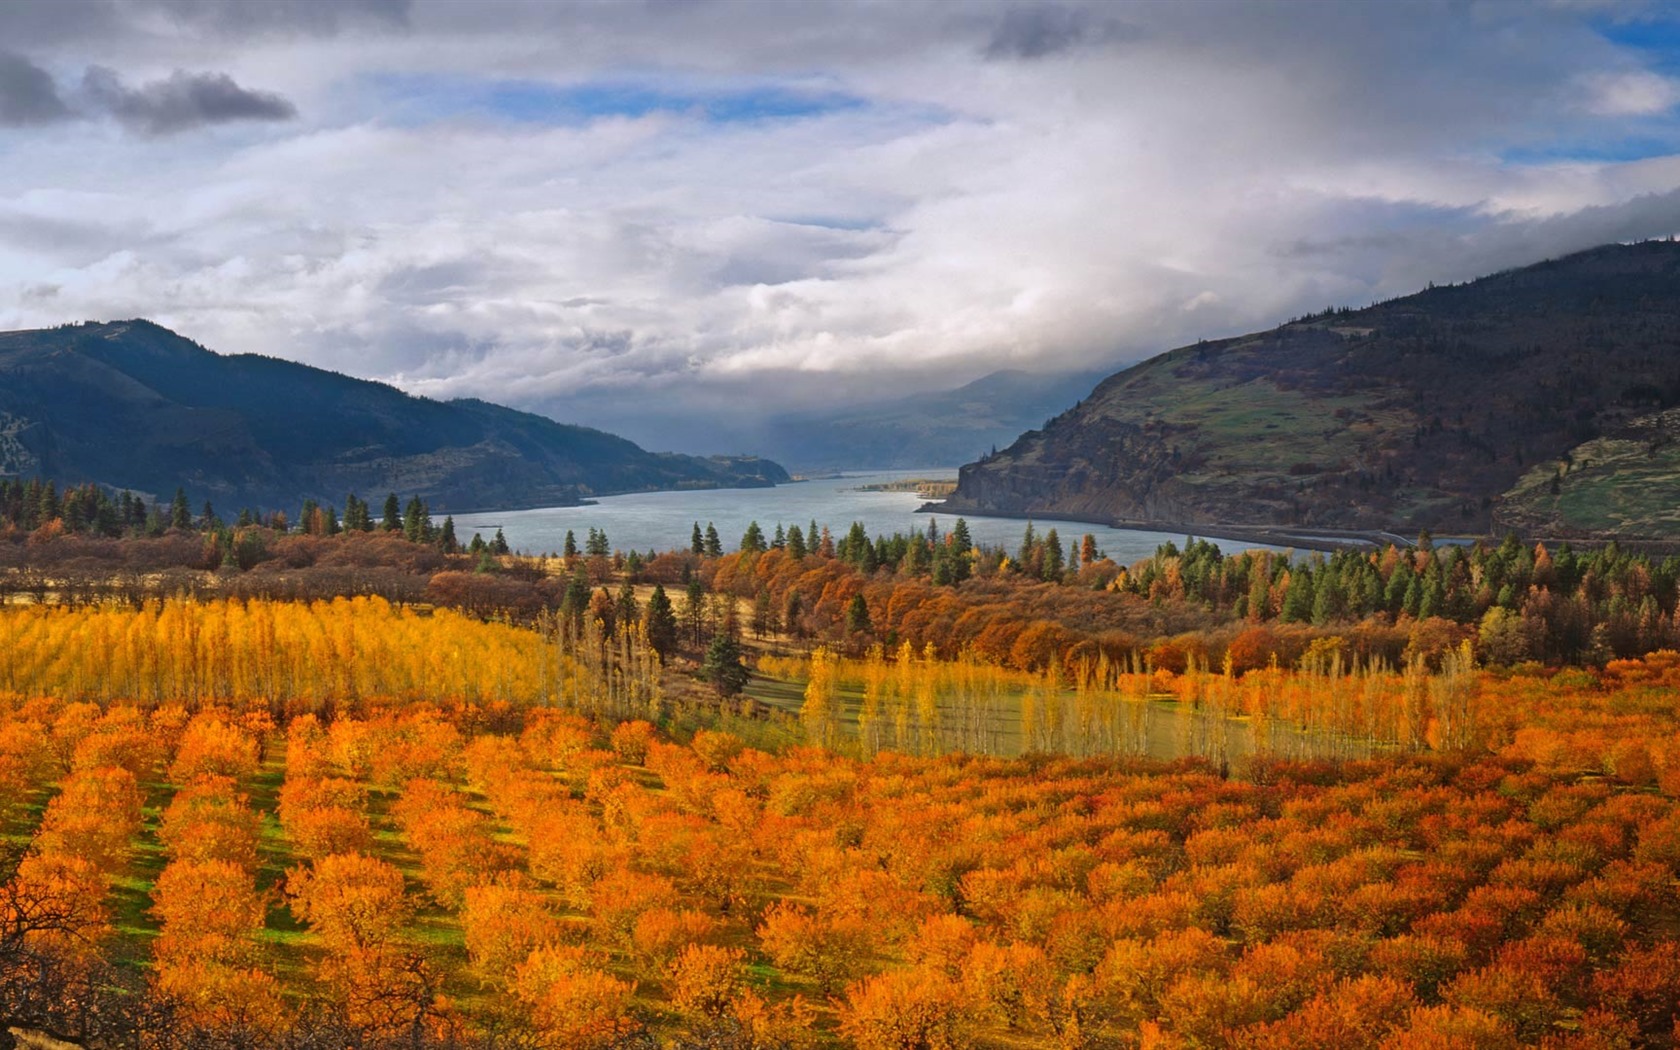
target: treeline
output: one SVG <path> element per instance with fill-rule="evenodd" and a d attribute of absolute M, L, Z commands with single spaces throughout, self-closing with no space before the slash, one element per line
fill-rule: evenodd
<path fill-rule="evenodd" d="M 1396 623 L 1440 619 L 1475 628 L 1483 658 L 1508 666 L 1528 660 L 1601 665 L 1611 658 L 1639 655 L 1680 644 L 1674 616 L 1680 595 L 1680 557 L 1655 558 L 1625 550 L 1613 542 L 1598 550 L 1578 552 L 1565 543 L 1554 553 L 1541 543 L 1530 548 L 1511 535 L 1498 545 L 1436 546 L 1424 535 L 1414 547 L 1345 551 L 1304 561 L 1258 550 L 1228 556 L 1206 541 L 1160 547 L 1155 556 L 1122 572 L 1112 584 L 1120 591 L 1165 603 L 1188 601 L 1235 621 L 1329 626 L 1376 621 Z"/>
<path fill-rule="evenodd" d="M 20 540 L 27 537 L 45 540 L 64 534 L 113 538 L 162 536 L 170 531 L 196 532 L 213 535 L 229 557 L 247 561 L 247 553 L 238 550 L 241 533 L 256 527 L 271 533 L 329 536 L 345 533 L 399 533 L 412 542 L 434 544 L 447 553 L 506 554 L 510 551 L 500 529 L 489 542 L 477 535 L 465 546 L 457 538 L 452 515 L 435 523 L 425 502 L 415 495 L 405 503 L 394 492 L 387 495 L 379 512 L 353 492 L 347 495 L 342 518 L 336 506 L 306 498 L 294 520 L 281 510 L 261 513 L 245 507 L 229 522 L 220 517 L 207 499 L 195 513 L 183 486 L 168 504 L 158 501 L 148 505 L 144 497 L 127 491 L 113 493 L 94 483 L 59 488 L 56 481 L 37 479 L 0 479 L 0 539 Z"/>

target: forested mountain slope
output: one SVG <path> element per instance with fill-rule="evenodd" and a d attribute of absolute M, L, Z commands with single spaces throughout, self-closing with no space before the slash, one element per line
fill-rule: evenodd
<path fill-rule="evenodd" d="M 1680 516 L 1674 513 L 1680 473 L 1680 407 L 1680 243 L 1647 242 L 1603 247 L 1455 286 L 1439 287 L 1364 309 L 1331 311 L 1256 334 L 1178 348 L 1106 378 L 1082 403 L 994 455 L 965 467 L 949 509 L 1195 524 L 1474 531 L 1512 527 L 1550 535 L 1680 535 Z"/>
<path fill-rule="evenodd" d="M 180 486 L 224 504 L 295 508 L 305 497 L 338 503 L 346 492 L 418 494 L 437 512 L 568 504 L 591 494 L 683 487 L 760 486 L 787 480 L 786 472 L 769 460 L 653 454 L 617 436 L 474 400 L 440 402 L 411 396 L 393 387 L 261 355 L 219 355 L 148 321 L 134 320 L 0 334 L 0 475 L 46 476 L 67 483 L 93 482 L 166 496 Z"/>

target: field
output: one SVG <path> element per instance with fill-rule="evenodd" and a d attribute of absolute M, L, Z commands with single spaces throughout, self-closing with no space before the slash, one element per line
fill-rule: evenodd
<path fill-rule="evenodd" d="M 871 656 L 771 665 L 785 684 L 802 676 L 805 732 L 833 747 L 793 744 L 775 723 L 705 720 L 651 694 L 595 689 L 590 668 L 534 631 L 358 601 L 307 606 L 169 605 L 150 609 L 7 612 L 11 691 L 0 702 L 0 799 L 15 862 L 0 901 L 0 989 L 9 1017 L 89 1046 L 515 1046 L 1202 1047 L 1671 1046 L 1676 1034 L 1680 932 L 1680 732 L 1675 701 L 1680 659 L 1667 653 L 1590 672 L 1498 676 L 1452 665 L 1434 674 L 1312 668 L 1240 676 L 1129 672 L 1056 693 L 1067 716 L 1141 701 L 1190 758 L 1150 760 L 1130 715 L 1091 735 L 1051 712 L 1041 679 L 1000 671 L 994 690 L 1037 748 L 1021 759 L 965 754 L 912 718 L 901 748 L 894 723 L 819 718 L 823 688 L 869 692 L 890 712 L 898 664 Z M 352 677 L 277 660 L 273 639 L 335 638 Z M 1277 724 L 1233 778 L 1210 717 Z M 913 657 L 903 671 L 910 695 L 987 672 Z M 103 696 L 136 661 L 180 696 Z M 92 632 L 108 640 L 102 657 L 63 644 Z"/>

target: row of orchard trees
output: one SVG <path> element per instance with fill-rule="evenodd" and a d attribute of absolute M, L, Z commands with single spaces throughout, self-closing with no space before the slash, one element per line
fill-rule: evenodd
<path fill-rule="evenodd" d="M 1220 672 L 1192 664 L 1184 674 L 1153 670 L 1141 661 L 1085 660 L 1066 672 L 1054 663 L 1042 673 L 1006 670 L 965 651 L 957 660 L 942 660 L 929 648 L 918 654 L 905 642 L 891 656 L 878 644 L 857 660 L 820 647 L 807 657 L 762 657 L 761 673 L 806 682 L 800 716 L 810 741 L 826 747 L 851 746 L 869 755 L 884 750 L 930 755 L 955 751 L 978 754 L 1057 753 L 1079 755 L 1198 756 L 1221 764 L 1249 754 L 1298 759 L 1365 757 L 1382 751 L 1461 750 L 1489 743 L 1497 728 L 1484 712 L 1481 684 L 1468 643 L 1445 654 L 1437 671 L 1418 658 L 1399 669 L 1347 659 L 1338 647 L 1319 646 L 1294 670 L 1272 668 L 1237 676 L 1228 661 Z"/>
<path fill-rule="evenodd" d="M 78 700 L 253 704 L 295 710 L 380 698 L 519 703 L 551 702 L 567 666 L 541 634 L 505 624 L 482 621 L 450 611 L 400 608 L 374 596 L 307 603 L 263 601 L 152 601 L 139 610 L 118 606 L 74 609 L 34 605 L 0 613 L 0 690 Z"/>

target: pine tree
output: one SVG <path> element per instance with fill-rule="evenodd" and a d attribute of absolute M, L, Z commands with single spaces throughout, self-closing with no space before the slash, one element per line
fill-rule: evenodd
<path fill-rule="evenodd" d="M 743 665 L 740 644 L 729 631 L 720 631 L 713 639 L 708 649 L 702 668 L 703 673 L 720 696 L 732 696 L 741 692 L 750 679 L 750 671 Z"/>
<path fill-rule="evenodd" d="M 1061 579 L 1065 568 L 1064 561 L 1064 551 L 1056 529 L 1052 528 L 1046 533 L 1043 542 L 1042 578 L 1047 581 L 1058 583 Z"/>
<path fill-rule="evenodd" d="M 858 593 L 854 595 L 847 609 L 846 616 L 846 630 L 849 635 L 858 636 L 872 633 L 873 627 L 867 602 L 862 594 Z"/>
<path fill-rule="evenodd" d="M 440 532 L 439 545 L 445 553 L 453 554 L 458 552 L 459 544 L 456 535 L 455 526 L 452 515 L 448 515 L 445 519 Z"/>
<path fill-rule="evenodd" d="M 418 543 L 425 541 L 429 524 L 427 512 L 424 503 L 416 496 L 411 498 L 404 511 L 403 518 L 403 532 L 410 541 Z"/>
<path fill-rule="evenodd" d="M 615 621 L 621 624 L 632 624 L 641 620 L 641 611 L 634 592 L 634 586 L 626 581 L 621 587 L 616 600 Z"/>
<path fill-rule="evenodd" d="M 692 554 L 699 555 L 704 555 L 706 550 L 701 528 L 696 520 L 693 524 L 690 549 Z"/>
<path fill-rule="evenodd" d="M 577 558 L 579 554 L 579 547 L 573 530 L 568 529 L 565 535 L 563 547 L 563 556 L 569 562 Z"/>
<path fill-rule="evenodd" d="M 643 622 L 648 644 L 663 657 L 675 649 L 678 627 L 672 604 L 662 585 L 656 585 L 644 612 Z"/>
<path fill-rule="evenodd" d="M 974 548 L 974 542 L 971 536 L 968 524 L 964 518 L 959 518 L 956 523 L 950 535 L 951 544 L 960 552 L 968 552 Z"/>
<path fill-rule="evenodd" d="M 704 556 L 714 558 L 721 557 L 723 550 L 719 535 L 714 525 L 709 522 L 705 529 L 704 542 Z"/>
<path fill-rule="evenodd" d="M 395 493 L 389 493 L 384 503 L 381 527 L 383 531 L 392 532 L 401 531 L 403 527 L 401 505 Z"/>
<path fill-rule="evenodd" d="M 743 535 L 739 549 L 744 553 L 763 553 L 767 548 L 762 530 L 756 521 L 752 521 Z"/>
<path fill-rule="evenodd" d="M 786 538 L 787 551 L 792 558 L 802 560 L 808 553 L 805 536 L 798 524 L 789 528 Z"/>
<path fill-rule="evenodd" d="M 172 502 L 169 523 L 171 528 L 187 530 L 192 528 L 192 518 L 190 508 L 184 488 L 178 488 Z"/>
<path fill-rule="evenodd" d="M 489 548 L 491 554 L 498 556 L 503 556 L 511 553 L 510 547 L 505 537 L 502 529 L 499 526 Z"/>

